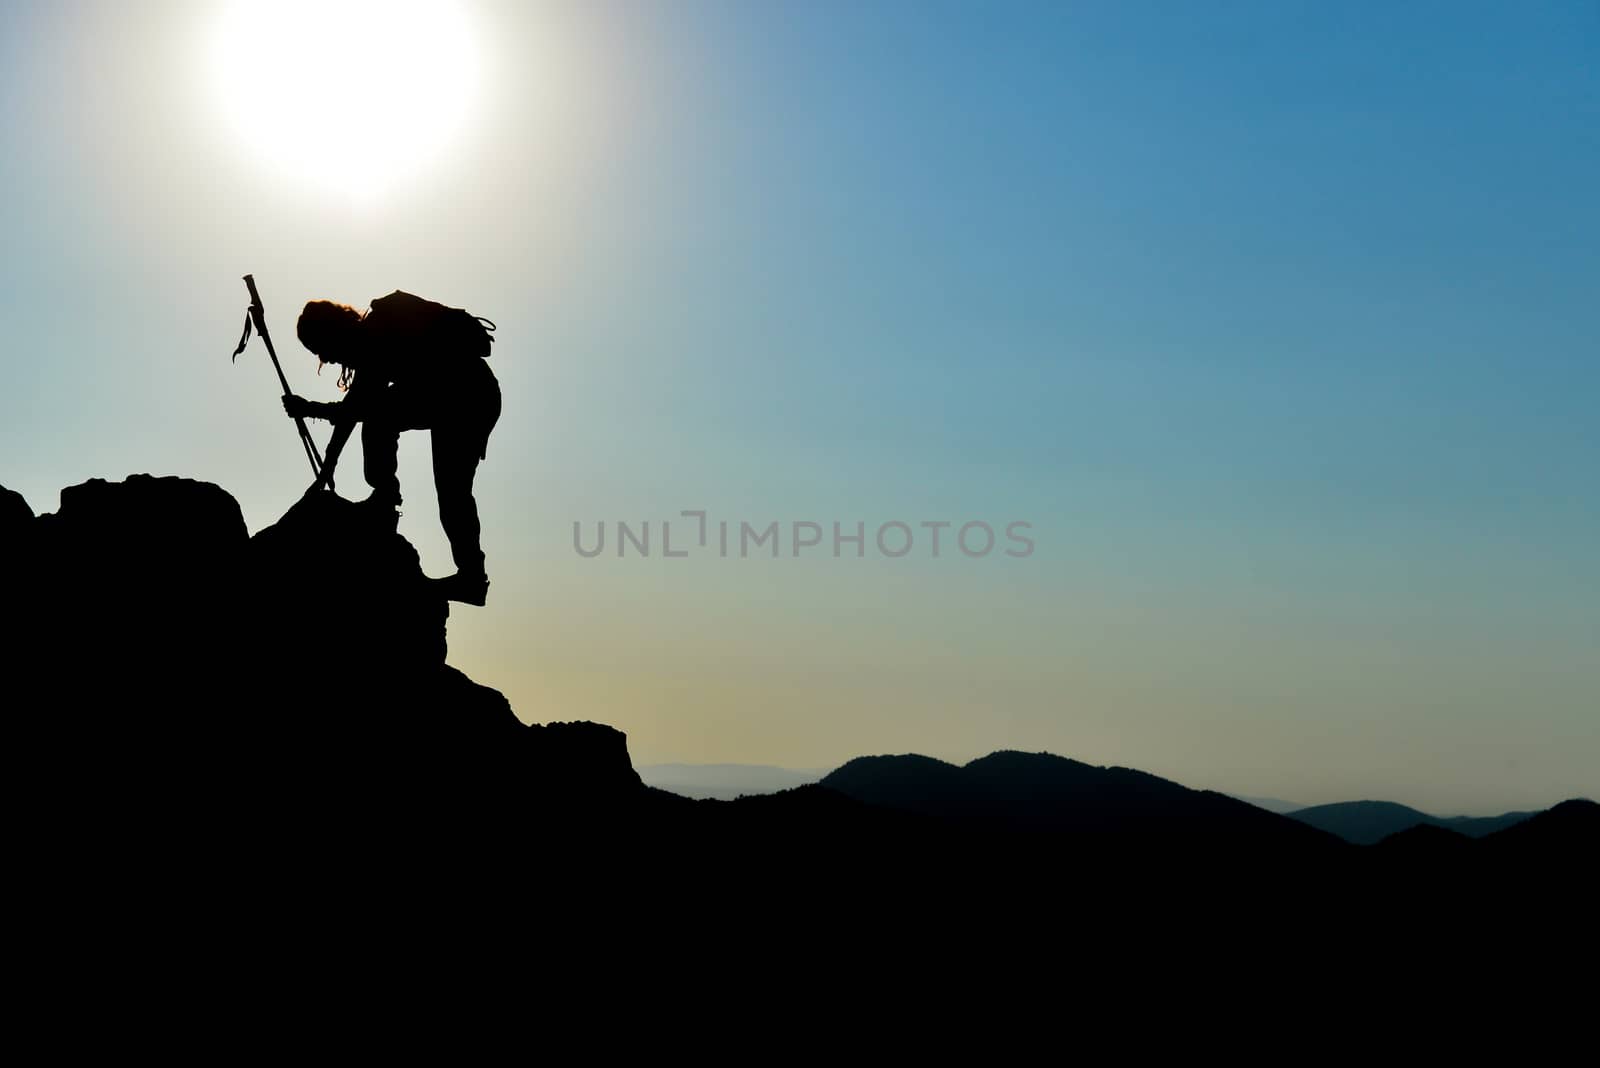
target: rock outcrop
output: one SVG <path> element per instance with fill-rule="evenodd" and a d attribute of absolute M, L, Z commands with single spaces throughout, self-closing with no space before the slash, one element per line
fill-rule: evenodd
<path fill-rule="evenodd" d="M 24 497 L 19 492 L 0 486 L 0 544 L 7 542 L 14 536 L 18 536 L 30 524 L 35 515 Z"/>
<path fill-rule="evenodd" d="M 554 799 L 584 821 L 620 818 L 651 794 L 633 772 L 621 731 L 591 722 L 524 726 L 499 692 L 476 683 L 446 663 L 449 604 L 431 590 L 412 546 L 387 522 L 328 492 L 306 496 L 273 525 L 250 537 L 236 501 L 215 484 L 134 474 L 120 483 L 96 479 L 63 491 L 58 512 L 36 516 L 16 494 L 0 495 L 0 543 L 11 561 L 6 600 L 15 631 L 6 682 L 29 755 L 24 775 L 37 777 L 53 818 L 83 829 L 183 829 L 187 837 L 246 835 L 306 842 L 426 835 L 500 834 L 495 816 Z"/>

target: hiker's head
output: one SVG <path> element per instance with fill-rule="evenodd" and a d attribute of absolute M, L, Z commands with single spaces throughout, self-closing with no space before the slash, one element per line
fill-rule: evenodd
<path fill-rule="evenodd" d="M 359 329 L 361 314 L 349 305 L 325 300 L 316 300 L 306 303 L 297 323 L 297 334 L 302 344 L 324 362 L 337 362 L 348 366 L 349 358 L 359 352 Z"/>
<path fill-rule="evenodd" d="M 297 323 L 297 335 L 304 346 L 318 356 L 322 366 L 331 361 L 340 364 L 342 368 L 338 382 L 340 389 L 346 389 L 351 384 L 352 374 L 360 361 L 361 337 L 359 330 L 362 315 L 349 305 L 325 300 L 317 300 L 306 303 Z"/>

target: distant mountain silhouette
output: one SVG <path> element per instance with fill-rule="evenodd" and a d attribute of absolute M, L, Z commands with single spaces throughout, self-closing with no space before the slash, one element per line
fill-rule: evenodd
<path fill-rule="evenodd" d="M 1334 834 L 1352 843 L 1365 845 L 1374 844 L 1400 832 L 1419 826 L 1429 826 L 1451 830 L 1468 837 L 1477 838 L 1513 825 L 1528 818 L 1532 813 L 1513 812 L 1493 817 L 1437 817 L 1397 803 L 1378 801 L 1357 801 L 1319 805 L 1287 813 L 1291 818 Z"/>
<path fill-rule="evenodd" d="M 1424 876 L 1437 879 L 1480 880 L 1484 885 L 1519 888 L 1557 894 L 1585 894 L 1593 866 L 1592 857 L 1600 853 L 1600 804 L 1575 798 L 1474 839 L 1447 826 L 1421 823 L 1386 837 L 1370 851 L 1388 876 Z"/>
<path fill-rule="evenodd" d="M 1330 850 L 1340 844 L 1330 836 L 1221 793 L 1194 790 L 1150 774 L 1122 767 L 1097 767 L 1051 754 L 1001 751 L 960 766 L 916 755 L 856 758 L 822 779 L 822 785 L 862 801 L 935 816 L 970 828 L 1072 835 L 1100 839 L 1162 840 L 1187 846 L 1229 844 Z"/>

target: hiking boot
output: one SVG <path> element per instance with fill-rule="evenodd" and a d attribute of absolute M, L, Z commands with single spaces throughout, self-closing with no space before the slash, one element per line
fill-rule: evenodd
<path fill-rule="evenodd" d="M 394 492 L 375 490 L 365 498 L 355 503 L 361 508 L 378 512 L 385 510 L 398 510 L 401 504 L 401 498 L 399 494 Z"/>
<path fill-rule="evenodd" d="M 485 605 L 489 581 L 484 573 L 477 574 L 458 572 L 447 577 L 429 580 L 439 595 L 449 600 L 480 607 Z"/>
<path fill-rule="evenodd" d="M 360 521 L 385 529 L 394 530 L 398 527 L 400 497 L 396 494 L 376 491 L 366 498 L 355 503 L 355 514 L 360 517 Z"/>

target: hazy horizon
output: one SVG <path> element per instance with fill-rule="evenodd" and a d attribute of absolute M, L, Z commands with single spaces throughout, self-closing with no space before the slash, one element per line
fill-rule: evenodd
<path fill-rule="evenodd" d="M 214 481 L 238 498 L 252 533 L 277 520 L 310 480 L 260 342 L 230 365 L 253 272 L 292 388 L 315 401 L 339 397 L 292 329 L 306 299 L 367 302 L 398 287 L 488 316 L 501 327 L 491 362 L 506 402 L 477 482 L 492 589 L 487 608 L 452 607 L 449 660 L 532 721 L 591 719 L 625 730 L 634 762 L 834 767 L 857 755 L 913 752 L 961 763 L 1002 748 L 1142 769 L 1191 786 L 1305 803 L 1389 799 L 1440 815 L 1495 814 L 1600 793 L 1600 366 L 1593 293 L 1600 291 L 1600 81 L 1592 75 L 1600 13 L 1592 3 L 1387 5 L 514 3 L 348 5 L 196 3 L 10 5 L 0 12 L 0 221 L 7 239 L 0 316 L 8 353 L 0 406 L 0 481 L 45 513 L 65 485 L 150 471 Z M 426 433 L 401 437 L 404 532 L 433 576 L 451 569 L 433 498 Z M 375 40 L 402 65 L 402 91 L 318 79 Z M 779 526 L 780 555 L 716 552 L 716 521 Z M 616 556 L 617 522 L 651 526 L 650 556 Z M 997 546 L 972 558 L 953 541 L 965 522 L 989 523 Z M 864 525 L 864 557 L 831 554 L 832 523 Z M 904 557 L 881 552 L 875 533 L 900 522 L 916 540 Z M 356 445 L 339 470 L 343 494 L 364 496 Z M 599 557 L 574 551 L 602 522 L 612 537 Z M 709 513 L 709 545 L 691 544 L 689 510 Z M 793 556 L 794 525 L 810 523 L 824 540 Z M 1032 552 L 1007 556 L 1010 523 L 1023 521 Z"/>

